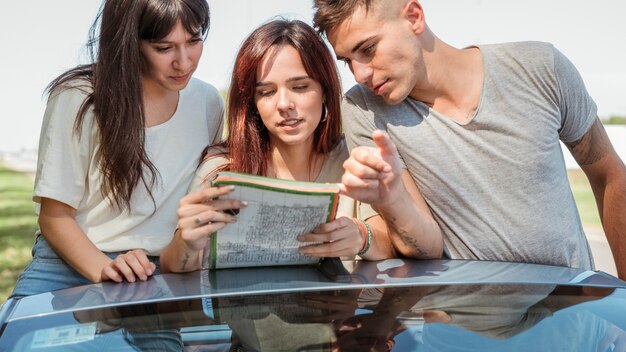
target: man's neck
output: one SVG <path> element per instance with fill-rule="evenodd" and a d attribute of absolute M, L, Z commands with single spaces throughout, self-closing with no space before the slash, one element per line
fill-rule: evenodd
<path fill-rule="evenodd" d="M 426 52 L 423 57 L 426 69 L 426 78 L 423 84 L 419 83 L 410 94 L 411 98 L 421 101 L 436 111 L 452 119 L 461 124 L 469 123 L 473 117 L 479 105 L 483 87 L 484 73 L 481 51 L 475 47 L 471 47 L 464 49 L 457 49 L 439 41 L 435 50 L 430 53 Z"/>

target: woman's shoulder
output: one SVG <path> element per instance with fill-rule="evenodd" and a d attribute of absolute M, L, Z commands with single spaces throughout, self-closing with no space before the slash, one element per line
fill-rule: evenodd
<path fill-rule="evenodd" d="M 223 158 L 224 159 L 228 159 L 229 151 L 228 147 L 225 146 L 221 144 L 216 144 L 218 145 L 212 145 L 208 147 L 207 148 L 205 154 L 204 152 L 203 162 L 210 160 Z"/>
<path fill-rule="evenodd" d="M 343 171 L 343 163 L 349 156 L 347 145 L 343 137 L 335 144 L 335 145 L 331 151 L 327 154 L 321 171 L 316 180 L 318 182 L 340 182 Z"/>
<path fill-rule="evenodd" d="M 345 138 L 343 134 L 342 134 L 340 139 L 338 140 L 333 148 L 329 154 L 329 155 L 328 159 L 343 163 L 349 156 L 349 152 Z"/>
<path fill-rule="evenodd" d="M 69 126 L 74 124 L 79 112 L 93 91 L 92 87 L 89 83 L 78 81 L 70 81 L 54 87 L 49 92 L 46 107 L 44 114 L 44 125 L 48 128 L 53 125 L 63 124 Z M 91 123 L 92 117 L 92 107 L 88 107 L 84 120 L 85 123 Z M 89 126 L 85 131 L 90 129 Z"/>
<path fill-rule="evenodd" d="M 81 79 L 75 79 L 70 81 L 60 84 L 51 88 L 49 92 L 48 100 L 53 100 L 57 99 L 70 100 L 79 99 L 81 102 L 85 99 L 91 94 L 93 93 L 93 87 L 89 81 Z"/>
<path fill-rule="evenodd" d="M 228 148 L 224 146 L 217 145 L 208 147 L 200 164 L 197 171 L 197 174 L 203 176 L 213 176 L 223 168 L 229 161 L 229 157 Z"/>

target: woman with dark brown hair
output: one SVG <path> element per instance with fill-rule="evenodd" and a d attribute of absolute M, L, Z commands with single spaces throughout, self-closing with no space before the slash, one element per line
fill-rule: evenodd
<path fill-rule="evenodd" d="M 228 99 L 228 135 L 223 143 L 209 146 L 190 189 L 190 194 L 181 200 L 179 211 L 179 227 L 171 244 L 162 252 L 161 261 L 163 271 L 183 272 L 200 268 L 203 249 L 211 233 L 219 230 L 236 220 L 236 216 L 223 210 L 240 209 L 246 206 L 245 200 L 215 200 L 220 196 L 233 191 L 232 187 L 211 187 L 210 182 L 219 171 L 225 170 L 290 180 L 340 183 L 343 172 L 342 164 L 349 154 L 341 132 L 340 105 L 342 95 L 335 62 L 327 46 L 313 28 L 301 21 L 279 19 L 264 24 L 251 33 L 239 50 L 233 72 Z M 342 196 L 337 219 L 329 223 L 321 224 L 312 233 L 299 235 L 299 241 L 323 243 L 300 247 L 300 253 L 322 257 L 353 256 L 357 254 L 367 257 L 378 251 L 372 245 L 370 225 L 356 217 L 357 206 L 353 200 Z"/>
<path fill-rule="evenodd" d="M 210 22 L 209 6 L 205 0 L 105 0 L 91 30 L 88 44 L 93 63 L 68 70 L 48 86 L 49 97 L 41 131 L 38 165 L 33 199 L 38 205 L 40 231 L 33 249 L 33 260 L 19 278 L 11 297 L 17 297 L 105 280 L 122 281 L 145 280 L 158 270 L 158 255 L 171 240 L 177 222 L 176 211 L 180 198 L 186 193 L 197 165 L 198 158 L 208 141 L 218 142 L 221 138 L 223 103 L 216 89 L 192 77 L 199 61 Z"/>

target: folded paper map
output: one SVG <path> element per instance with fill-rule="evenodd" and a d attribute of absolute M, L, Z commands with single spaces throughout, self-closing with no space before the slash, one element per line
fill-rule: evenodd
<path fill-rule="evenodd" d="M 337 184 L 292 181 L 230 172 L 221 172 L 212 183 L 213 186 L 234 185 L 236 190 L 221 199 L 239 199 L 248 202 L 248 206 L 237 212 L 237 222 L 228 224 L 225 228 L 213 234 L 204 252 L 203 267 L 211 269 L 222 268 L 281 265 L 318 264 L 321 258 L 302 255 L 296 250 L 305 243 L 295 240 L 298 235 L 312 231 L 318 225 L 335 219 L 339 197 L 339 188 Z"/>

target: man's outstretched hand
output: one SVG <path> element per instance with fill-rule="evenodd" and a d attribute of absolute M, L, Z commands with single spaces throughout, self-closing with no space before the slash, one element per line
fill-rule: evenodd
<path fill-rule="evenodd" d="M 399 196 L 403 189 L 401 176 L 402 170 L 402 164 L 397 149 L 386 132 L 379 130 L 373 132 L 372 137 L 377 147 L 360 146 L 353 149 L 348 159 L 343 163 L 344 173 L 342 177 L 341 192 L 352 198 L 372 205 L 376 207 L 384 207 L 388 205 Z"/>

